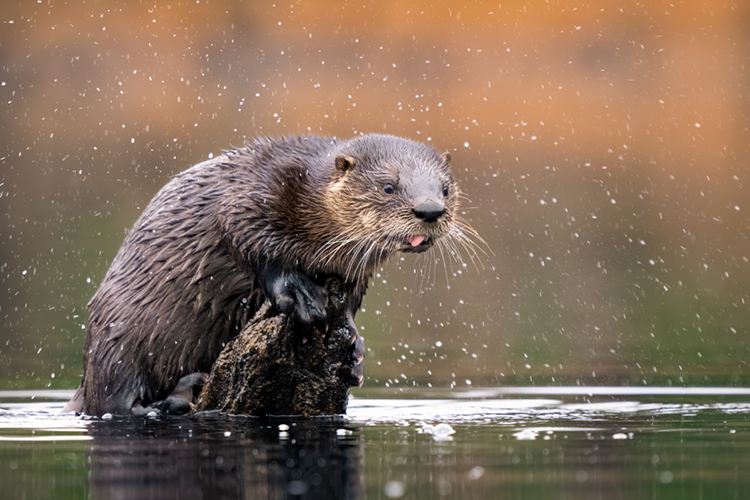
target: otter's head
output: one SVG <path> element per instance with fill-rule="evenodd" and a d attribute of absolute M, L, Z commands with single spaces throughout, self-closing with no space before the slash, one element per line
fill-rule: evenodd
<path fill-rule="evenodd" d="M 346 229 L 346 233 L 335 237 L 334 247 L 345 243 L 347 255 L 351 260 L 346 275 L 364 273 L 396 252 L 421 253 L 446 239 L 448 253 L 452 254 L 456 247 L 450 240 L 461 235 L 457 229 L 456 209 L 459 192 L 451 174 L 449 153 L 440 154 L 427 145 L 391 136 L 371 135 L 354 139 L 343 144 L 340 152 L 335 156 L 335 170 L 327 202 L 340 226 Z"/>

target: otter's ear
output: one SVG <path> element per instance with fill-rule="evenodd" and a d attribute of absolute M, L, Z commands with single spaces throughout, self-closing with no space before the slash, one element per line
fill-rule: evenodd
<path fill-rule="evenodd" d="M 340 155 L 336 157 L 335 162 L 337 173 L 342 174 L 346 173 L 353 169 L 355 165 L 355 160 L 353 157 L 346 155 Z"/>
<path fill-rule="evenodd" d="M 449 165 L 450 165 L 451 159 L 451 154 L 447 151 L 442 154 L 443 161 L 446 166 Z"/>

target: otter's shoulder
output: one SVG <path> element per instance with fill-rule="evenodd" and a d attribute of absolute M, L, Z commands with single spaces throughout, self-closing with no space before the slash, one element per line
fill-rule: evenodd
<path fill-rule="evenodd" d="M 224 154 L 230 162 L 234 164 L 252 167 L 259 167 L 264 166 L 274 168 L 278 168 L 306 162 L 311 159 L 327 155 L 337 147 L 340 141 L 334 138 L 314 135 L 301 135 L 299 136 L 284 136 L 276 138 L 258 138 L 251 142 L 246 143 L 244 147 L 229 151 Z"/>
<path fill-rule="evenodd" d="M 293 135 L 291 136 L 283 136 L 276 138 L 258 138 L 251 143 L 246 143 L 246 149 L 258 152 L 265 151 L 273 151 L 279 153 L 288 153 L 301 155 L 310 154 L 318 155 L 322 152 L 326 152 L 336 147 L 341 141 L 332 137 L 313 135 Z"/>

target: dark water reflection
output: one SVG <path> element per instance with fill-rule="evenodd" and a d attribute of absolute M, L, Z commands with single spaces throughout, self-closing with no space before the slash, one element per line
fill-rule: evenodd
<path fill-rule="evenodd" d="M 353 399 L 348 417 L 303 420 L 290 418 L 254 419 L 208 414 L 193 418 L 162 418 L 87 420 L 57 413 L 62 403 L 8 403 L 7 392 L 0 397 L 0 482 L 11 498 L 303 498 L 324 499 L 347 498 L 547 498 L 558 499 L 639 498 L 747 498 L 750 494 L 750 409 L 749 396 L 693 396 L 640 394 L 628 399 L 608 396 L 602 388 L 592 394 L 546 399 L 467 398 L 471 393 L 443 399 Z"/>
<path fill-rule="evenodd" d="M 363 439 L 361 433 L 339 431 L 347 427 L 342 419 L 307 420 L 294 422 L 287 419 L 263 421 L 214 415 L 193 419 L 153 419 L 92 422 L 89 429 L 94 443 L 86 453 L 90 460 L 90 475 L 87 484 L 92 496 L 110 498 L 143 498 L 145 493 L 154 498 L 283 498 L 301 496 L 312 498 L 359 498 L 364 494 Z"/>

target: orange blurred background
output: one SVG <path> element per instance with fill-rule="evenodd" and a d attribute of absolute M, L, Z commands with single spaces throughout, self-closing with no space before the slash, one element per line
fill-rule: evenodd
<path fill-rule="evenodd" d="M 87 304 L 124 236 L 153 194 L 176 172 L 255 136 L 306 133 L 351 137 L 359 133 L 384 132 L 412 138 L 452 152 L 455 175 L 471 200 L 465 214 L 492 249 L 476 265 L 405 258 L 387 266 L 373 282 L 358 320 L 368 345 L 368 385 L 448 385 L 526 383 L 747 383 L 750 207 L 746 202 L 750 48 L 750 5 L 745 3 L 687 2 L 447 2 L 252 2 L 196 0 L 169 4 L 111 2 L 29 3 L 4 7 L 0 27 L 0 318 L 0 387 L 73 387 L 79 375 Z"/>

